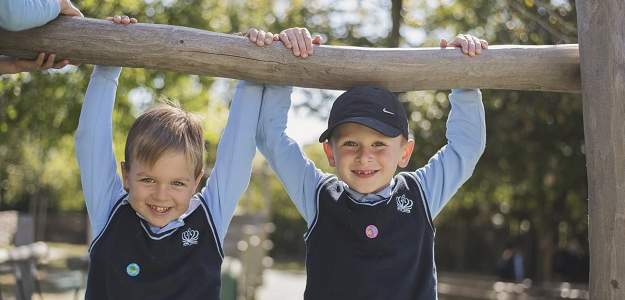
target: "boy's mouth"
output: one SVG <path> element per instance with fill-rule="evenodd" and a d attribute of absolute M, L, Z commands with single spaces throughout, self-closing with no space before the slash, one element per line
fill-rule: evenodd
<path fill-rule="evenodd" d="M 374 170 L 361 170 L 363 171 L 357 170 L 353 170 L 355 171 L 351 171 L 356 175 L 361 177 L 365 177 L 370 176 L 376 173 L 378 171 Z"/>
<path fill-rule="evenodd" d="M 157 213 L 164 213 L 168 211 L 171 207 L 163 207 L 159 206 L 149 205 L 150 208 Z"/>

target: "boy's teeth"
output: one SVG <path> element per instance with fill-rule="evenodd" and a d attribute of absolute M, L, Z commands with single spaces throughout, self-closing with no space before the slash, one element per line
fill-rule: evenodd
<path fill-rule="evenodd" d="M 167 207 L 163 207 L 151 206 L 152 208 L 153 209 L 159 212 L 162 212 L 168 209 Z"/>

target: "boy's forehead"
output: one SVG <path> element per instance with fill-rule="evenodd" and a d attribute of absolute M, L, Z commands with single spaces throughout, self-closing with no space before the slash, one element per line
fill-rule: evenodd
<path fill-rule="evenodd" d="M 169 175 L 174 175 L 173 173 L 182 174 L 189 172 L 192 174 L 195 168 L 194 164 L 190 158 L 186 157 L 185 152 L 175 152 L 177 153 L 164 155 L 153 160 L 145 159 L 135 159 L 133 163 L 130 166 L 133 172 L 141 173 L 142 172 L 163 174 L 172 173 Z"/>

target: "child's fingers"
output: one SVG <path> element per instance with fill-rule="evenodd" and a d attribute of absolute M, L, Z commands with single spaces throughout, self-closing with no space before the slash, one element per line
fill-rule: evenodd
<path fill-rule="evenodd" d="M 302 51 L 301 55 L 304 59 L 313 53 L 312 43 L 312 40 L 310 34 L 306 28 L 302 28 L 300 29 L 300 33 L 298 36 L 298 43 L 302 45 Z"/>
<path fill-rule="evenodd" d="M 48 69 L 52 67 L 53 67 L 56 56 L 55 54 L 50 54 L 48 57 L 48 59 L 46 61 L 41 67 L 43 70 Z"/>
<path fill-rule="evenodd" d="M 313 39 L 312 43 L 318 45 L 322 45 L 323 43 L 323 37 L 319 35 L 318 35 Z"/>
<path fill-rule="evenodd" d="M 293 46 L 287 34 L 286 30 L 284 30 L 280 32 L 279 37 L 281 41 L 282 41 L 286 48 L 291 49 Z"/>
<path fill-rule="evenodd" d="M 274 37 L 273 33 L 269 32 L 266 32 L 264 41 L 264 45 L 269 45 L 273 43 Z"/>
<path fill-rule="evenodd" d="M 136 18 L 132 18 L 126 15 L 121 15 L 123 16 L 117 15 L 113 16 L 115 17 L 107 17 L 106 20 L 113 21 L 117 24 L 123 24 L 136 23 L 138 22 Z"/>
<path fill-rule="evenodd" d="M 480 39 L 473 37 L 473 42 L 475 46 L 475 54 L 477 55 L 481 54 L 482 48 Z"/>
<path fill-rule="evenodd" d="M 488 42 L 485 40 L 480 40 L 481 48 L 484 49 L 488 49 Z"/>
<path fill-rule="evenodd" d="M 35 62 L 37 66 L 42 66 L 44 63 L 45 58 L 45 54 L 46 53 L 42 52 L 37 56 L 37 60 L 36 58 Z"/>
<path fill-rule="evenodd" d="M 52 68 L 57 69 L 61 69 L 68 65 L 69 64 L 69 60 L 65 59 L 55 63 L 52 67 Z"/>
<path fill-rule="evenodd" d="M 313 40 L 307 28 L 296 28 L 298 27 L 284 30 L 279 34 L 279 38 L 287 48 L 292 49 L 292 53 L 296 56 L 299 56 L 303 58 L 307 58 L 308 56 L 312 55 L 314 51 L 313 44 L 319 45 L 323 43 L 323 38 L 317 35 Z"/>
<path fill-rule="evenodd" d="M 254 28 L 251 28 L 246 35 L 252 43 L 256 43 L 258 35 L 258 30 Z"/>
<path fill-rule="evenodd" d="M 256 45 L 261 47 L 265 45 L 266 33 L 266 32 L 261 30 L 261 31 L 258 32 L 257 40 L 256 41 Z"/>
<path fill-rule="evenodd" d="M 123 15 L 122 17 L 121 15 L 121 23 L 124 24 L 128 24 L 132 21 L 131 20 L 127 15 Z M 136 23 L 136 20 L 135 21 Z"/>
<path fill-rule="evenodd" d="M 473 50 L 471 50 L 471 47 L 472 39 L 470 39 L 470 35 L 459 34 L 456 37 L 452 42 L 448 44 L 448 47 L 460 47 L 462 52 L 467 55 L 472 56 L 475 54 L 475 46 L 473 43 Z"/>
<path fill-rule="evenodd" d="M 465 37 L 467 41 L 468 48 L 466 54 L 467 52 L 469 56 L 474 56 L 476 53 L 476 46 L 475 39 L 473 36 L 469 35 L 465 35 Z"/>
<path fill-rule="evenodd" d="M 291 46 L 292 51 L 295 56 L 300 56 L 301 54 L 300 46 L 297 35 L 299 31 L 296 27 L 292 29 L 286 30 L 286 33 L 288 38 L 291 42 L 292 48 Z"/>
<path fill-rule="evenodd" d="M 447 48 L 448 46 L 448 41 L 444 38 L 443 37 L 440 41 L 439 46 L 442 48 Z"/>

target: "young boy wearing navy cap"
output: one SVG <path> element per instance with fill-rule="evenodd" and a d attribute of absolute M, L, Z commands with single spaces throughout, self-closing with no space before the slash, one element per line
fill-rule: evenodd
<path fill-rule="evenodd" d="M 434 258 L 434 230 L 433 219 L 458 189 L 470 176 L 485 147 L 485 127 L 484 112 L 480 90 L 453 90 L 449 97 L 452 107 L 447 123 L 448 144 L 440 149 L 426 165 L 414 171 L 396 174 L 397 167 L 406 168 L 414 147 L 414 141 L 410 138 L 406 111 L 396 96 L 385 89 L 369 86 L 356 87 L 347 91 L 337 98 L 331 110 L 327 129 L 320 138 L 330 166 L 336 168 L 337 176 L 323 172 L 316 167 L 285 132 L 292 88 L 266 84 L 263 97 L 256 141 L 257 146 L 279 178 L 308 225 L 308 230 L 304 236 L 307 247 L 306 263 L 307 281 L 304 299 L 394 299 L 437 299 L 436 268 Z M 462 46 L 464 52 L 472 56 L 487 48 L 487 42 L 468 35 L 460 35 L 448 46 Z M 443 39 L 440 47 L 449 45 Z"/>

